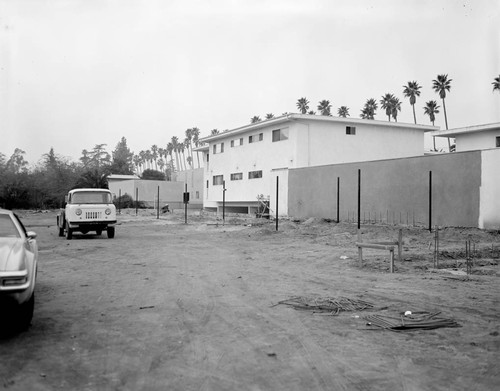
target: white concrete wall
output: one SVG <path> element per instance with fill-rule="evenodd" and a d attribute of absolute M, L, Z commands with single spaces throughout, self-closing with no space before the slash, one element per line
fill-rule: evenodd
<path fill-rule="evenodd" d="M 475 150 L 495 148 L 496 146 L 496 137 L 500 137 L 500 129 L 493 129 L 479 132 L 469 133 L 460 134 L 456 136 L 456 148 L 457 152 Z"/>
<path fill-rule="evenodd" d="M 500 168 L 500 148 L 496 149 L 485 150 L 481 152 L 482 163 L 481 178 L 480 197 L 479 228 L 500 230 L 500 176 L 499 172 Z"/>

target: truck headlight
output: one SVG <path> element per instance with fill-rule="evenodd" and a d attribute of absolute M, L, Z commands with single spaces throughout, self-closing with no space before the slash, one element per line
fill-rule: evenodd
<path fill-rule="evenodd" d="M 80 209 L 76 209 L 75 213 L 78 217 L 79 216 L 82 214 L 82 210 Z"/>
<path fill-rule="evenodd" d="M 112 214 L 111 213 L 111 209 L 109 208 L 108 208 L 105 210 L 105 214 L 108 215 Z"/>

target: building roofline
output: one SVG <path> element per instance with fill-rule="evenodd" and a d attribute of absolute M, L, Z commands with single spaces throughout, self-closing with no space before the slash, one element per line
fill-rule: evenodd
<path fill-rule="evenodd" d="M 430 133 L 431 136 L 436 137 L 453 137 L 457 135 L 491 130 L 498 129 L 500 130 L 500 123 L 490 123 L 492 124 L 476 125 L 461 128 L 457 128 L 445 130 L 434 131 Z"/>
<path fill-rule="evenodd" d="M 230 130 L 214 135 L 210 135 L 199 140 L 203 142 L 209 142 L 247 132 L 258 130 L 265 127 L 278 125 L 293 121 L 314 121 L 340 123 L 357 124 L 367 124 L 373 126 L 377 126 L 392 127 L 404 129 L 419 129 L 428 132 L 436 131 L 438 127 L 425 125 L 419 125 L 376 120 L 370 120 L 338 117 L 317 115 L 299 114 L 289 114 L 278 117 L 250 124 Z"/>

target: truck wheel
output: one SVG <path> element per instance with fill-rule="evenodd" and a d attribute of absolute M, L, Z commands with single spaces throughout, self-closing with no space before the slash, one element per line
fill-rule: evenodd
<path fill-rule="evenodd" d="M 64 228 L 62 227 L 58 227 L 58 235 L 59 237 L 63 237 L 64 235 Z"/>
<path fill-rule="evenodd" d="M 66 223 L 66 238 L 67 240 L 71 240 L 73 235 L 72 229 L 68 226 L 70 225 Z"/>
<path fill-rule="evenodd" d="M 115 233 L 115 227 L 108 227 L 107 230 L 107 234 L 108 238 L 112 239 L 113 237 L 114 239 Z"/>
<path fill-rule="evenodd" d="M 98 230 L 96 230 L 96 235 L 100 236 L 102 234 L 102 230 L 100 229 Z"/>

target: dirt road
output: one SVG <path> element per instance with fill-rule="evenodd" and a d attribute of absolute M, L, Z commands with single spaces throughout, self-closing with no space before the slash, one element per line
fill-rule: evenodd
<path fill-rule="evenodd" d="M 181 215 L 143 216 L 121 215 L 115 238 L 75 235 L 72 241 L 57 236 L 53 212 L 42 214 L 20 214 L 28 228 L 37 232 L 40 250 L 36 308 L 32 326 L 29 331 L 15 335 L 3 335 L 0 340 L 0 387 L 12 390 L 492 390 L 500 384 L 500 292 L 498 262 L 493 257 L 485 273 L 475 274 L 467 280 L 431 269 L 432 257 L 428 244 L 432 238 L 423 230 L 412 229 L 405 232 L 405 262 L 397 264 L 396 274 L 388 274 L 387 255 L 376 251 L 367 253 L 366 266 L 360 269 L 356 259 L 355 226 L 317 221 L 283 222 L 278 233 L 270 222 L 234 221 L 216 225 L 214 219 L 192 217 L 186 226 Z M 462 327 L 397 333 L 368 326 L 363 317 L 368 314 L 396 314 L 406 311 L 439 311 L 458 322 Z M 369 311 L 342 312 L 336 316 L 326 316 L 275 304 L 293 296 L 314 297 L 347 297 L 372 302 L 376 308 Z M 498 234 L 472 230 L 466 234 L 475 236 L 487 247 L 498 242 Z M 367 227 L 365 235 L 397 235 L 391 227 Z"/>

